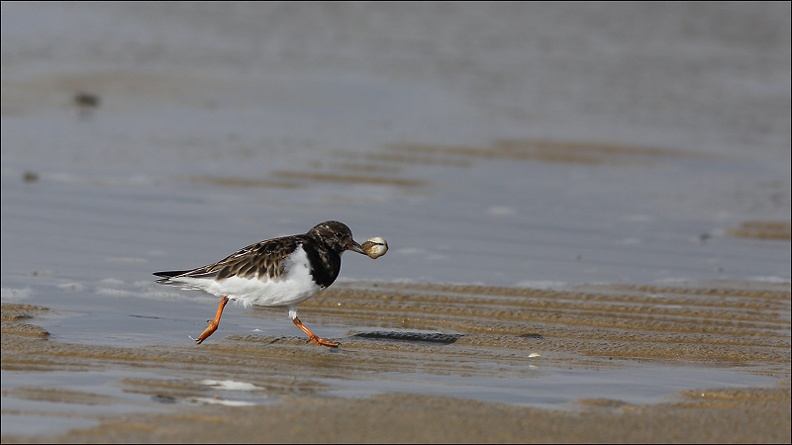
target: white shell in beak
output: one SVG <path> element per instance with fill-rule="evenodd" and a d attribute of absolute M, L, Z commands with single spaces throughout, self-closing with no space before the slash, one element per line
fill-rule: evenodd
<path fill-rule="evenodd" d="M 388 244 L 383 238 L 379 237 L 370 238 L 362 244 L 362 247 L 367 256 L 373 259 L 375 259 L 386 254 L 388 250 Z"/>

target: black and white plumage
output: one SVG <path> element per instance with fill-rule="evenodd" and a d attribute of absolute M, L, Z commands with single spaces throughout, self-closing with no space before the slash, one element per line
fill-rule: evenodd
<path fill-rule="evenodd" d="M 228 301 L 235 301 L 245 306 L 286 306 L 295 325 L 305 332 L 314 343 L 334 347 L 339 344 L 316 336 L 302 324 L 297 315 L 297 305 L 313 296 L 319 291 L 331 285 L 339 275 L 341 264 L 341 254 L 348 249 L 366 255 L 360 244 L 354 241 L 350 228 L 339 221 L 325 221 L 312 228 L 308 233 L 265 240 L 245 247 L 217 262 L 191 270 L 158 272 L 153 274 L 162 278 L 157 283 L 204 291 L 222 298 L 216 316 L 196 341 L 199 345 L 216 330 L 223 310 Z"/>

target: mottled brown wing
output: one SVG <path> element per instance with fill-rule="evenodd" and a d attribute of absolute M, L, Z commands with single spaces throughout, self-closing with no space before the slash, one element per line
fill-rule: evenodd
<path fill-rule="evenodd" d="M 282 276 L 285 272 L 286 259 L 303 240 L 298 237 L 284 237 L 259 242 L 243 248 L 223 259 L 217 262 L 185 273 L 179 276 L 197 278 L 212 277 L 218 279 L 223 279 L 234 275 L 245 278 L 252 278 L 265 276 L 271 279 Z"/>

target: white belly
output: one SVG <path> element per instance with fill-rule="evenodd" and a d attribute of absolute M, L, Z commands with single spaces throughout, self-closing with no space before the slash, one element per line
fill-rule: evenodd
<path fill-rule="evenodd" d="M 246 278 L 230 277 L 219 281 L 202 279 L 181 278 L 177 280 L 193 288 L 198 288 L 217 296 L 225 296 L 245 306 L 255 305 L 260 306 L 290 306 L 295 305 L 310 298 L 322 288 L 312 280 L 308 258 L 302 246 L 298 246 L 286 266 L 287 273 L 279 278 L 271 279 L 267 277 Z"/>

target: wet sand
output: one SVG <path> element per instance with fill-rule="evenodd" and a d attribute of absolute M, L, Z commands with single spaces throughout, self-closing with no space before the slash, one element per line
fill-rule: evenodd
<path fill-rule="evenodd" d="M 50 311 L 37 306 L 4 304 L 2 308 L 2 369 L 6 371 L 85 371 L 111 368 L 180 378 L 122 378 L 124 393 L 144 395 L 171 408 L 167 413 L 73 414 L 99 423 L 56 435 L 2 436 L 2 442 L 505 442 L 790 442 L 790 289 L 787 283 L 724 282 L 679 286 L 591 285 L 563 291 L 497 287 L 354 282 L 338 284 L 303 305 L 302 319 L 321 332 L 321 324 L 378 326 L 382 329 L 348 332 L 338 350 L 316 347 L 295 336 L 224 335 L 223 328 L 203 345 L 120 347 L 72 344 L 52 340 L 35 318 Z M 572 369 L 629 367 L 633 364 L 738 370 L 777 379 L 773 387 L 736 389 L 690 388 L 659 404 L 635 404 L 612 398 L 578 399 L 573 410 L 553 410 L 478 401 L 463 397 L 441 397 L 390 391 L 359 397 L 329 395 L 328 380 L 382 379 L 386 383 L 388 373 L 420 372 L 437 375 L 466 375 L 476 377 L 523 377 L 526 363 Z M 222 406 L 224 396 L 194 382 L 217 377 L 253 384 L 272 401 L 256 406 Z M 113 406 L 113 397 L 54 388 L 15 388 L 5 396 L 63 404 Z M 64 412 L 11 412 L 3 409 L 3 415 L 65 416 Z"/>

